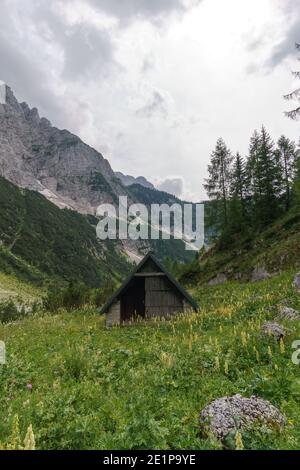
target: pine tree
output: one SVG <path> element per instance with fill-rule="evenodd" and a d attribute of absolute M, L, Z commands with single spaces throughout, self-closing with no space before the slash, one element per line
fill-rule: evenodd
<path fill-rule="evenodd" d="M 283 97 L 287 100 L 298 100 L 296 101 L 300 102 L 300 88 L 296 89 L 296 90 Z M 298 107 L 290 111 L 285 113 L 287 117 L 288 117 L 294 120 L 300 115 L 300 106 L 298 106 Z M 300 79 L 300 71 L 296 71 L 298 72 L 293 72 L 293 74 L 295 77 Z M 296 44 L 296 47 L 299 51 L 300 49 L 300 44 Z"/>
<path fill-rule="evenodd" d="M 247 167 L 250 182 L 249 185 L 251 194 L 253 199 L 254 213 L 254 221 L 256 226 L 264 226 L 271 222 L 278 214 L 279 203 L 278 198 L 282 189 L 281 176 L 281 170 L 278 166 L 274 143 L 264 127 L 263 126 L 259 135 L 256 131 L 251 140 L 249 161 Z"/>
<path fill-rule="evenodd" d="M 297 154 L 295 166 L 295 176 L 294 178 L 292 190 L 293 194 L 293 204 L 298 207 L 300 207 L 300 152 L 297 153 Z"/>
<path fill-rule="evenodd" d="M 260 138 L 259 134 L 257 130 L 255 130 L 251 138 L 250 142 L 249 153 L 249 157 L 246 166 L 247 180 L 247 184 L 249 196 L 258 198 L 261 194 L 262 190 L 260 185 L 261 183 L 260 179 L 257 174 L 258 168 L 258 163 L 260 148 Z"/>
<path fill-rule="evenodd" d="M 230 193 L 231 173 L 232 156 L 224 141 L 220 138 L 217 142 L 216 147 L 211 156 L 211 162 L 208 168 L 208 172 L 209 176 L 204 186 L 210 199 L 220 203 L 220 212 L 221 224 L 223 227 L 228 225 L 228 202 Z"/>
<path fill-rule="evenodd" d="M 245 161 L 238 152 L 233 163 L 232 175 L 231 175 L 230 198 L 231 196 L 230 205 L 230 220 L 231 226 L 233 230 L 239 230 L 244 227 L 246 220 L 246 215 L 247 183 L 247 177 Z"/>
<path fill-rule="evenodd" d="M 292 141 L 283 135 L 279 138 L 278 145 L 277 153 L 278 157 L 278 165 L 280 165 L 282 169 L 282 178 L 284 193 L 285 210 L 288 211 L 291 205 L 292 189 L 293 179 L 295 175 L 296 163 L 296 159 L 297 155 L 295 142 Z"/>

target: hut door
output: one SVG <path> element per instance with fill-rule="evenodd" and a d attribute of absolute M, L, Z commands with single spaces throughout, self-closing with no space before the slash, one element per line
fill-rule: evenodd
<path fill-rule="evenodd" d="M 127 321 L 131 319 L 136 316 L 145 317 L 145 278 L 135 278 L 132 284 L 121 299 L 121 321 Z"/>

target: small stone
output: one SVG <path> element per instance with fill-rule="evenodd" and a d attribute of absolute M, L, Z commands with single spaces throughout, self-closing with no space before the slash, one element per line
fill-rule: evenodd
<path fill-rule="evenodd" d="M 292 308 L 285 306 L 281 306 L 279 310 L 279 313 L 276 319 L 281 320 L 299 321 L 300 319 L 300 312 Z"/>
<path fill-rule="evenodd" d="M 256 267 L 252 273 L 251 282 L 256 282 L 268 279 L 272 277 L 272 275 L 266 271 L 266 269 L 262 267 Z"/>
<path fill-rule="evenodd" d="M 216 277 L 212 279 L 207 283 L 209 287 L 210 286 L 215 286 L 220 285 L 226 282 L 227 282 L 227 276 L 223 273 L 219 273 Z"/>
<path fill-rule="evenodd" d="M 231 397 L 225 397 L 215 400 L 204 408 L 200 414 L 200 424 L 202 434 L 207 435 L 213 434 L 218 440 L 224 440 L 229 433 L 233 431 L 237 431 L 247 429 L 247 430 L 259 423 L 266 425 L 271 428 L 280 429 L 285 425 L 285 418 L 281 412 L 269 402 L 254 396 L 250 398 L 245 398 L 238 394 Z"/>
<path fill-rule="evenodd" d="M 296 289 L 299 294 L 300 294 L 300 273 L 298 273 L 295 278 L 294 281 L 293 285 L 295 289 Z"/>
<path fill-rule="evenodd" d="M 270 323 L 265 323 L 262 327 L 262 333 L 266 335 L 269 335 L 277 339 L 278 341 L 286 336 L 286 329 L 281 325 L 277 323 L 273 323 L 269 322 Z"/>

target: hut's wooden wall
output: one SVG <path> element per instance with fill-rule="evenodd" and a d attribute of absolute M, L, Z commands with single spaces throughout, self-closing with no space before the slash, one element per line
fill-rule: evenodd
<path fill-rule="evenodd" d="M 173 287 L 169 280 L 165 277 L 147 277 L 145 280 L 145 311 L 146 317 L 161 316 L 169 316 L 179 312 L 183 312 L 184 309 L 182 296 Z"/>

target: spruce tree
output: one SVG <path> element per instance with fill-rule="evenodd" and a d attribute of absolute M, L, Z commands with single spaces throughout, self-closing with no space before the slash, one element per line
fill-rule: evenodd
<path fill-rule="evenodd" d="M 295 175 L 296 163 L 296 159 L 297 155 L 295 142 L 292 141 L 283 135 L 279 138 L 277 151 L 278 159 L 278 165 L 280 165 L 282 169 L 282 178 L 284 194 L 284 198 L 285 210 L 288 211 L 291 205 L 293 179 Z"/>
<path fill-rule="evenodd" d="M 297 154 L 295 166 L 295 175 L 293 183 L 292 191 L 293 195 L 293 205 L 294 205 L 299 208 L 300 206 L 300 152 L 297 152 Z"/>
<path fill-rule="evenodd" d="M 264 226 L 271 222 L 278 214 L 278 210 L 279 206 L 278 199 L 281 189 L 281 170 L 278 166 L 274 143 L 264 127 L 262 127 L 260 134 L 255 133 L 251 139 L 249 163 L 248 164 L 248 171 L 250 178 L 250 188 L 253 199 L 254 213 L 254 224 L 260 227 Z"/>
<path fill-rule="evenodd" d="M 246 212 L 247 184 L 247 177 L 245 161 L 238 152 L 233 163 L 232 175 L 231 175 L 230 198 L 230 223 L 233 230 L 239 230 L 243 228 L 245 224 L 247 215 Z"/>
<path fill-rule="evenodd" d="M 209 176 L 204 186 L 210 199 L 219 203 L 221 225 L 225 228 L 228 224 L 228 202 L 230 194 L 231 172 L 232 157 L 231 152 L 227 147 L 224 141 L 220 138 L 217 142 L 215 149 L 211 156 L 211 162 L 208 168 L 208 172 Z"/>
<path fill-rule="evenodd" d="M 297 89 L 293 91 L 293 92 L 286 95 L 283 97 L 287 100 L 296 100 L 300 103 L 300 88 Z M 294 120 L 298 118 L 300 115 L 300 106 L 298 106 L 298 107 L 292 110 L 285 113 L 287 117 L 288 117 Z M 292 72 L 295 77 L 300 79 L 300 71 L 296 71 L 298 72 Z M 300 44 L 296 44 L 296 48 L 300 51 Z"/>

